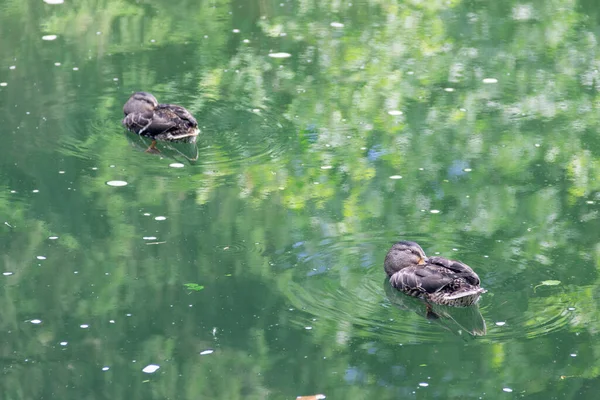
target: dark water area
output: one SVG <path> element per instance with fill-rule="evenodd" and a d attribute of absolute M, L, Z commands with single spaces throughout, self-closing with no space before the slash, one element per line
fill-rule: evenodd
<path fill-rule="evenodd" d="M 1 399 L 294 399 L 298 396 L 334 399 L 493 399 L 497 398 L 596 399 L 599 388 L 600 269 L 600 137 L 598 40 L 600 13 L 590 1 L 506 2 L 361 0 L 354 2 L 300 0 L 284 1 L 32 1 L 0 0 L 0 334 Z M 487 290 L 476 308 L 436 308 L 439 318 L 429 318 L 423 303 L 390 289 L 382 264 L 389 247 L 400 238 L 418 241 L 427 253 L 462 260 L 476 270 Z M 122 106 L 133 91 L 151 91 L 160 102 L 184 105 L 197 119 L 201 132 L 196 145 L 159 143 L 160 154 L 145 153 L 149 141 L 124 130 Z"/>

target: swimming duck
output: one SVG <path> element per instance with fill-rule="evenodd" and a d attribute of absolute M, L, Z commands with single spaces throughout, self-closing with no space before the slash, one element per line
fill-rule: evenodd
<path fill-rule="evenodd" d="M 442 257 L 427 257 L 422 249 L 416 242 L 408 241 L 400 241 L 395 243 L 387 254 L 384 263 L 384 268 L 393 287 L 411 296 L 421 298 L 437 304 L 456 306 L 469 306 L 477 303 L 481 294 L 487 291 L 480 287 L 480 280 L 477 274 L 468 266 L 462 262 L 450 260 Z"/>
<path fill-rule="evenodd" d="M 135 92 L 128 100 L 125 104 L 123 109 L 125 116 L 122 122 L 127 129 L 139 135 L 148 137 L 152 139 L 151 147 L 146 151 L 157 152 L 156 145 L 156 140 L 173 141 L 177 141 L 191 143 L 195 143 L 197 137 L 199 132 L 197 120 L 183 107 L 171 104 L 159 104 L 155 97 L 151 94 L 146 92 Z"/>

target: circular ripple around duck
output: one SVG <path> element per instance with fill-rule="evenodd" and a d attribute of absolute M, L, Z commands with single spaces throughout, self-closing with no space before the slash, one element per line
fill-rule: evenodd
<path fill-rule="evenodd" d="M 215 102 L 204 106 L 205 112 L 198 115 L 202 132 L 198 142 L 200 156 L 199 163 L 220 168 L 232 167 L 241 164 L 264 162 L 278 157 L 291 148 L 292 129 L 287 124 L 286 120 L 266 110 L 245 108 L 238 105 L 219 102 Z"/>
<path fill-rule="evenodd" d="M 280 281 L 284 292 L 295 309 L 310 314 L 298 313 L 294 322 L 309 329 L 331 328 L 332 324 L 350 336 L 371 337 L 393 343 L 407 343 L 439 342 L 446 340 L 447 334 L 443 327 L 425 318 L 426 308 L 422 301 L 402 295 L 401 300 L 406 300 L 407 304 L 392 302 L 388 297 L 382 264 L 386 253 L 391 245 L 390 241 L 372 238 L 387 237 L 379 232 L 367 232 L 357 235 L 348 235 L 341 237 L 324 239 L 319 242 L 297 242 L 289 248 L 275 252 L 272 258 L 272 263 L 276 269 L 283 269 Z M 347 340 L 341 337 L 337 340 Z"/>
<path fill-rule="evenodd" d="M 463 308 L 436 306 L 429 310 L 423 301 L 405 295 L 390 287 L 383 271 L 383 260 L 390 246 L 387 241 L 368 238 L 388 237 L 377 233 L 370 232 L 359 235 L 325 239 L 318 242 L 298 242 L 287 248 L 274 253 L 271 258 L 273 266 L 281 271 L 280 279 L 281 289 L 295 309 L 303 311 L 308 314 L 298 313 L 294 322 L 311 330 L 334 329 L 345 332 L 349 340 L 353 337 L 368 337 L 394 344 L 408 344 L 442 342 L 462 337 L 495 342 L 501 342 L 517 338 L 533 338 L 567 328 L 577 313 L 568 302 L 568 297 L 557 287 L 539 288 L 535 294 L 529 285 L 523 284 L 517 296 L 512 286 L 509 293 L 504 282 L 485 282 L 485 270 L 480 272 L 488 293 L 484 294 L 478 306 Z"/>

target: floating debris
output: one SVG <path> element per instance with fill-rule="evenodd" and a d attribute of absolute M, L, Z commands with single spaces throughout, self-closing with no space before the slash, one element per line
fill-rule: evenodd
<path fill-rule="evenodd" d="M 389 109 L 388 114 L 394 116 L 398 116 L 403 114 L 403 112 L 399 110 L 390 110 Z"/>
<path fill-rule="evenodd" d="M 494 78 L 485 78 L 481 81 L 484 83 L 488 84 L 497 83 L 498 81 L 498 79 Z"/>
<path fill-rule="evenodd" d="M 540 282 L 541 283 L 534 287 L 534 293 L 538 287 L 543 286 L 553 286 L 560 285 L 561 283 L 561 281 L 557 280 L 547 280 Z"/>
<path fill-rule="evenodd" d="M 276 58 L 287 58 L 291 57 L 291 54 L 289 53 L 282 52 L 278 52 L 276 53 L 272 53 L 268 54 L 269 57 Z"/>
<path fill-rule="evenodd" d="M 211 349 L 207 349 L 209 350 L 205 350 L 201 352 L 200 351 L 200 355 L 208 355 L 213 353 L 215 351 Z"/>
<path fill-rule="evenodd" d="M 145 373 L 153 373 L 157 371 L 160 367 L 159 365 L 151 364 L 148 365 L 141 370 Z"/>
<path fill-rule="evenodd" d="M 42 40 L 48 41 L 52 41 L 56 39 L 57 39 L 57 35 L 44 35 L 43 37 L 42 35 Z"/>
<path fill-rule="evenodd" d="M 117 187 L 122 187 L 128 185 L 128 182 L 120 180 L 113 180 L 111 181 L 107 181 L 106 184 L 110 186 Z"/>

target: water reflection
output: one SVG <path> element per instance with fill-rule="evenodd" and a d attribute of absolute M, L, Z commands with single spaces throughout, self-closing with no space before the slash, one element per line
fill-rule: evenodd
<path fill-rule="evenodd" d="M 450 332 L 459 335 L 467 333 L 473 336 L 484 336 L 487 331 L 486 324 L 477 305 L 466 307 L 452 307 L 429 303 L 419 299 L 413 298 L 397 290 L 391 286 L 388 279 L 385 279 L 383 284 L 386 295 L 390 302 L 401 310 L 413 312 L 422 317 L 439 325 Z M 397 322 L 402 323 L 403 318 Z"/>

